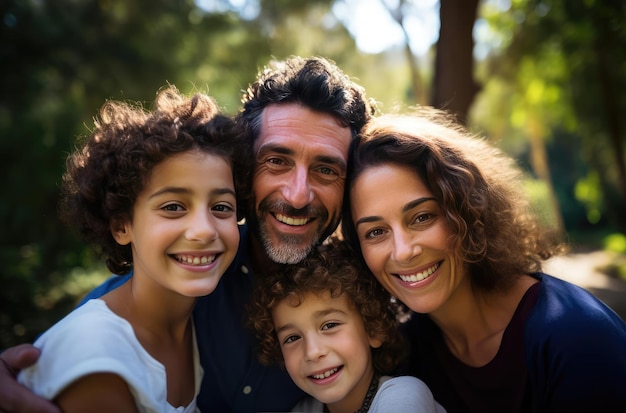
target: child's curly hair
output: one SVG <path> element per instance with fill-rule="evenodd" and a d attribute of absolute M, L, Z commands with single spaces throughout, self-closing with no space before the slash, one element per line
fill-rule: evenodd
<path fill-rule="evenodd" d="M 144 188 L 154 167 L 164 160 L 174 155 L 190 151 L 198 151 L 223 157 L 233 168 L 236 192 L 242 180 L 245 161 L 240 153 L 242 135 L 232 119 L 221 113 L 214 99 L 201 93 L 188 97 L 182 95 L 173 85 L 158 91 L 153 111 L 146 111 L 141 106 L 119 101 L 108 101 L 101 108 L 93 130 L 80 147 L 67 158 L 67 169 L 64 175 L 59 212 L 62 220 L 74 228 L 105 257 L 108 269 L 115 274 L 125 274 L 133 268 L 131 245 L 118 245 L 111 233 L 111 225 L 114 220 L 130 220 L 137 196 Z"/>
<path fill-rule="evenodd" d="M 254 327 L 258 341 L 259 360 L 265 365 L 278 364 L 283 365 L 284 361 L 273 323 L 272 312 L 276 305 L 288 297 L 294 297 L 300 300 L 308 293 L 320 294 L 328 291 L 333 298 L 346 294 L 349 299 L 363 318 L 365 329 L 369 336 L 381 339 L 382 345 L 378 348 L 372 349 L 373 362 L 375 371 L 380 374 L 391 374 L 406 355 L 405 344 L 398 330 L 398 322 L 396 318 L 396 310 L 389 294 L 378 282 L 366 267 L 361 264 L 354 253 L 345 242 L 332 238 L 299 264 L 282 266 L 280 271 L 265 276 L 258 280 L 253 301 L 250 306 L 250 324 Z"/>

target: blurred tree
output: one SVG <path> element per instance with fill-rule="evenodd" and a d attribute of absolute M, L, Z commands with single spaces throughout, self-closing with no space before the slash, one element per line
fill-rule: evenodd
<path fill-rule="evenodd" d="M 241 92 L 271 55 L 281 58 L 290 54 L 323 54 L 341 63 L 350 60 L 356 53 L 353 40 L 329 12 L 331 0 L 313 2 L 261 1 L 255 13 L 254 2 L 212 1 L 215 11 L 200 7 L 192 0 L 61 0 L 37 2 L 22 0 L 9 0 L 0 3 L 0 87 L 0 167 L 5 180 L 0 190 L 0 221 L 4 235 L 0 243 L 0 278 L 4 286 L 0 294 L 0 348 L 31 339 L 74 307 L 76 298 L 108 275 L 95 255 L 58 221 L 56 211 L 59 184 L 66 154 L 74 147 L 75 137 L 87 134 L 92 118 L 105 99 L 120 99 L 151 103 L 157 89 L 169 83 L 176 84 L 183 92 L 208 91 L 230 114 L 238 110 Z"/>
<path fill-rule="evenodd" d="M 440 0 L 440 30 L 439 39 L 436 46 L 436 55 L 431 104 L 436 107 L 445 109 L 456 115 L 460 121 L 466 123 L 469 110 L 475 96 L 479 89 L 474 79 L 474 61 L 473 52 L 474 48 L 473 29 L 477 14 L 478 0 Z"/>
<path fill-rule="evenodd" d="M 552 205 L 570 214 L 580 214 L 580 209 L 571 207 L 571 202 L 582 203 L 587 209 L 585 224 L 574 215 L 564 217 L 563 222 L 569 232 L 596 227 L 600 231 L 625 230 L 626 219 L 620 211 L 624 211 L 624 142 L 623 118 L 617 115 L 626 111 L 624 95 L 613 92 L 624 89 L 626 53 L 626 7 L 623 2 L 610 0 L 602 2 L 591 0 L 581 2 L 524 0 L 515 0 L 504 10 L 500 1 L 485 1 L 480 14 L 491 30 L 492 52 L 481 69 L 480 77 L 488 85 L 481 97 L 482 102 L 473 109 L 498 127 L 485 127 L 508 139 L 517 136 L 528 143 L 530 164 L 536 176 L 544 180 L 552 190 Z M 481 108 L 489 94 L 499 88 L 487 108 Z M 593 182 L 599 183 L 596 191 L 582 190 L 575 188 L 590 188 Z M 572 140 L 578 141 L 578 147 L 571 144 Z M 565 154 L 566 147 L 573 152 Z"/>
<path fill-rule="evenodd" d="M 0 67 L 0 167 L 5 180 L 0 190 L 0 219 L 3 235 L 0 245 L 0 276 L 3 286 L 0 296 L 0 348 L 12 344 L 12 337 L 22 335 L 21 341 L 29 340 L 74 305 L 72 297 L 58 293 L 58 285 L 69 281 L 70 272 L 74 267 L 92 268 L 97 260 L 56 218 L 56 209 L 59 183 L 66 153 L 71 150 L 75 137 L 87 133 L 85 126 L 106 98 L 151 101 L 156 90 L 170 81 L 188 90 L 196 88 L 199 80 L 211 86 L 211 93 L 220 92 L 219 101 L 238 105 L 239 91 L 256 70 L 253 64 L 248 71 L 233 72 L 226 69 L 235 65 L 232 55 L 243 48 L 249 35 L 241 25 L 234 25 L 230 14 L 205 15 L 192 1 L 138 0 L 131 2 L 120 0 L 62 0 L 39 2 L 11 0 L 0 3 L 0 59 L 3 63 Z M 213 72 L 203 73 L 201 63 L 210 58 Z"/>

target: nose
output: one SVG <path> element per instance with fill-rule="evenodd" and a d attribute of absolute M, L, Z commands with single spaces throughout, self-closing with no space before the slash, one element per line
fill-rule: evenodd
<path fill-rule="evenodd" d="M 190 213 L 190 218 L 188 221 L 188 226 L 185 234 L 185 238 L 190 241 L 194 241 L 207 243 L 213 240 L 217 237 L 217 232 L 215 222 L 215 218 L 208 210 L 200 210 Z"/>
<path fill-rule="evenodd" d="M 404 230 L 399 230 L 393 232 L 393 257 L 396 262 L 406 262 L 410 260 L 421 253 L 422 251 L 421 245 L 416 237 L 408 231 Z"/>
<path fill-rule="evenodd" d="M 298 209 L 304 208 L 312 202 L 314 198 L 314 193 L 310 183 L 308 167 L 298 166 L 292 170 L 289 177 L 286 181 L 282 191 L 283 196 L 293 208 Z"/>
<path fill-rule="evenodd" d="M 327 353 L 326 347 L 323 342 L 319 337 L 310 337 L 305 338 L 305 361 L 311 362 L 317 360 L 322 357 L 324 357 Z"/>

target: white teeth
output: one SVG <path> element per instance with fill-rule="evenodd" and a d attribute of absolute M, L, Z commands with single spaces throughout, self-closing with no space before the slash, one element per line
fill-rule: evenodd
<path fill-rule="evenodd" d="M 429 277 L 433 273 L 437 270 L 440 265 L 440 263 L 438 263 L 423 271 L 416 274 L 408 275 L 404 275 L 398 274 L 399 277 L 402 281 L 407 282 L 414 282 L 421 281 Z"/>
<path fill-rule="evenodd" d="M 338 368 L 335 368 L 328 370 L 325 372 L 320 374 L 312 375 L 313 378 L 317 379 L 321 379 L 326 378 L 335 373 L 338 371 Z"/>
<path fill-rule="evenodd" d="M 215 259 L 217 255 L 201 256 L 201 257 L 189 255 L 177 255 L 176 258 L 179 262 L 191 265 L 204 265 L 212 263 Z"/>
<path fill-rule="evenodd" d="M 297 226 L 299 226 L 307 224 L 309 220 L 308 218 L 293 218 L 280 214 L 276 214 L 276 219 L 279 221 L 288 225 Z"/>

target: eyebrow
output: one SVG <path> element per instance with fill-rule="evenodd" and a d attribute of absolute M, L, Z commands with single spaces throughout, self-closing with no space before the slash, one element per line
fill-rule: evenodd
<path fill-rule="evenodd" d="M 406 212 L 416 207 L 425 202 L 430 201 L 436 201 L 435 197 L 422 197 L 409 202 L 402 207 L 402 212 Z M 355 222 L 355 227 L 359 227 L 357 226 L 364 223 L 368 223 L 380 221 L 383 219 L 381 216 L 367 216 L 362 218 L 361 218 Z"/>
<path fill-rule="evenodd" d="M 168 193 L 175 194 L 190 194 L 192 191 L 186 188 L 180 187 L 165 187 L 160 190 L 150 195 L 148 198 L 149 199 Z M 216 188 L 210 191 L 210 195 L 219 195 L 230 194 L 236 197 L 236 195 L 233 189 L 224 187 L 226 188 Z"/>
<path fill-rule="evenodd" d="M 330 314 L 337 313 L 341 315 L 345 315 L 348 314 L 344 311 L 336 308 L 330 308 L 323 310 L 314 312 L 313 315 L 314 318 L 321 318 L 330 315 Z M 278 334 L 283 331 L 293 327 L 293 324 L 289 323 L 286 324 L 280 327 L 276 328 L 276 334 Z"/>
<path fill-rule="evenodd" d="M 295 155 L 295 151 L 291 149 L 284 146 L 272 143 L 267 143 L 260 147 L 258 151 L 258 156 L 260 156 L 269 153 L 275 153 L 292 156 Z M 344 172 L 347 168 L 346 162 L 343 158 L 325 155 L 318 155 L 313 159 L 318 162 L 339 166 Z"/>

